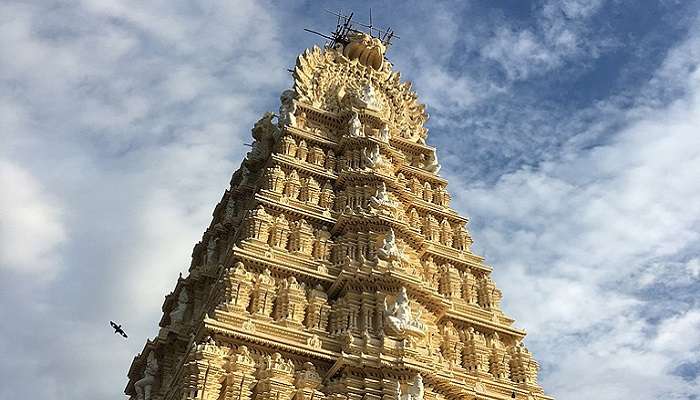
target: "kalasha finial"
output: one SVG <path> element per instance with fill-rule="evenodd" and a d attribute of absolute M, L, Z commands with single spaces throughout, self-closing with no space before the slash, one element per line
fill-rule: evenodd
<path fill-rule="evenodd" d="M 336 12 L 327 10 L 325 11 L 337 17 L 337 22 L 335 31 L 328 35 L 308 29 L 304 29 L 305 31 L 316 34 L 329 40 L 327 47 L 342 49 L 344 55 L 351 59 L 358 59 L 361 64 L 377 69 L 381 68 L 386 50 L 391 44 L 393 38 L 399 38 L 391 28 L 383 29 L 375 27 L 373 25 L 370 9 L 370 20 L 369 25 L 357 22 L 353 24 L 352 20 L 354 13 L 348 15 L 342 14 L 342 11 Z M 361 29 L 354 28 L 356 25 Z"/>

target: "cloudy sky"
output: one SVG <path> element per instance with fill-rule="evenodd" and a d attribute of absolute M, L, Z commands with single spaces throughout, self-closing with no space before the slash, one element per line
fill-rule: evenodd
<path fill-rule="evenodd" d="M 322 9 L 350 9 L 365 18 L 371 5 L 376 23 L 394 28 L 400 37 L 387 54 L 404 78 L 411 80 L 431 113 L 429 143 L 436 146 L 457 209 L 469 217 L 477 251 L 485 255 L 504 294 L 504 310 L 529 332 L 527 343 L 542 365 L 540 379 L 547 392 L 561 399 L 699 399 L 700 391 L 700 1 L 692 0 L 407 1 L 400 6 L 391 1 L 310 3 L 233 0 L 215 2 L 90 0 L 78 1 L 0 1 L 0 243 L 0 398 L 120 399 L 131 359 L 156 332 L 162 300 L 188 265 L 190 253 L 245 150 L 252 124 L 264 111 L 277 109 L 278 94 L 292 83 L 288 71 L 299 52 L 321 40 L 301 29 L 330 30 L 336 22 Z M 126 342 L 113 335 L 107 324 L 109 319 L 123 321 L 131 337 Z"/>

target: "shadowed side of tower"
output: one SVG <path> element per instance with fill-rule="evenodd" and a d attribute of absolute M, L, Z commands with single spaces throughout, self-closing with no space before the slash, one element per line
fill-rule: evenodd
<path fill-rule="evenodd" d="M 500 309 L 501 293 L 490 277 L 491 268 L 470 250 L 472 240 L 466 228 L 467 220 L 451 209 L 446 180 L 440 177 L 435 149 L 426 145 L 426 109 L 384 56 L 385 43 L 368 35 L 352 30 L 341 44 L 307 50 L 297 59 L 293 89 L 282 92 L 279 114 L 266 113 L 253 127 L 254 144 L 213 213 L 212 222 L 193 251 L 189 273 L 165 299 L 159 333 L 133 361 L 125 393 L 132 399 L 280 400 L 479 399 L 550 399 L 536 382 L 538 364 L 522 343 L 524 335 Z"/>

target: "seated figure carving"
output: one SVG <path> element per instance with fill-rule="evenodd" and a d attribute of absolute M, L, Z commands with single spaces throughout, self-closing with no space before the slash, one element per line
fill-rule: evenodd
<path fill-rule="evenodd" d="M 385 298 L 384 307 L 385 323 L 384 325 L 390 334 L 395 334 L 401 336 L 413 336 L 424 337 L 426 334 L 426 328 L 423 322 L 420 321 L 420 312 L 414 317 L 411 310 L 407 294 L 405 287 L 402 287 L 392 306 L 389 307 Z"/>
<path fill-rule="evenodd" d="M 398 205 L 396 201 L 392 200 L 389 195 L 386 186 L 386 185 L 383 181 L 378 189 L 377 188 L 376 194 L 369 199 L 370 205 L 373 208 L 382 211 L 386 211 L 391 212 L 395 211 Z"/>
<path fill-rule="evenodd" d="M 393 229 L 390 229 L 383 240 L 383 244 L 377 251 L 377 257 L 382 260 L 387 261 L 400 261 L 404 255 L 402 250 L 398 248 L 395 233 Z"/>
<path fill-rule="evenodd" d="M 376 170 L 389 168 L 393 165 L 380 153 L 378 145 L 375 144 L 368 153 L 366 148 L 362 148 L 362 158 L 364 166 Z"/>

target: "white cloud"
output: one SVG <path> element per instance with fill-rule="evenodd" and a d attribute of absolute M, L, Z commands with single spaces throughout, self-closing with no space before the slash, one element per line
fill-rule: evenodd
<path fill-rule="evenodd" d="M 644 91 L 644 96 L 654 96 L 663 87 L 683 86 L 688 94 L 670 104 L 654 107 L 653 97 L 644 97 L 626 114 L 626 123 L 607 144 L 582 152 L 564 154 L 535 168 L 525 168 L 502 177 L 495 185 L 462 184 L 455 193 L 459 206 L 473 216 L 475 241 L 494 264 L 496 280 L 505 291 L 504 307 L 533 334 L 527 339 L 544 366 L 543 383 L 553 394 L 566 399 L 603 398 L 687 398 L 698 391 L 698 381 L 680 378 L 674 370 L 683 362 L 700 362 L 698 330 L 699 304 L 686 302 L 699 285 L 692 257 L 686 264 L 673 261 L 700 252 L 700 180 L 696 179 L 700 166 L 700 71 L 676 66 L 688 64 L 694 53 L 685 51 L 699 40 L 694 35 L 673 51 Z M 653 291 L 672 285 L 669 298 L 654 296 Z M 660 281 L 647 274 L 667 269 Z M 669 75 L 669 68 L 680 73 Z"/>
<path fill-rule="evenodd" d="M 7 161 L 0 160 L 0 186 L 4 192 L 0 199 L 0 270 L 6 270 L 24 274 L 30 274 L 40 281 L 51 278 L 57 271 L 57 247 L 67 239 L 66 230 L 61 220 L 62 207 L 52 195 L 46 192 L 40 183 L 27 171 Z"/>

